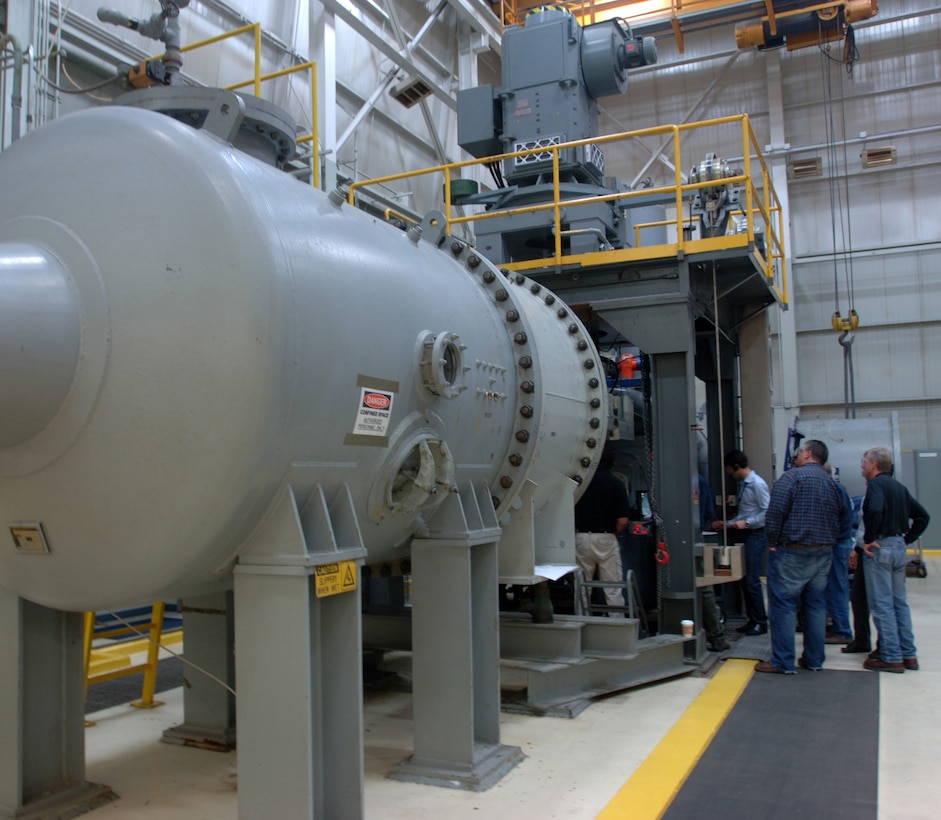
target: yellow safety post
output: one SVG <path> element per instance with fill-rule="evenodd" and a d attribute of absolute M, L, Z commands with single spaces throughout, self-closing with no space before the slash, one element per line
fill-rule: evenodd
<path fill-rule="evenodd" d="M 134 701 L 130 705 L 137 708 L 153 708 L 164 704 L 164 702 L 154 700 L 156 681 L 159 648 L 163 629 L 165 603 L 161 601 L 154 604 L 149 627 L 149 643 L 145 667 L 142 697 L 140 701 Z"/>
<path fill-rule="evenodd" d="M 87 697 L 90 664 L 95 620 L 95 612 L 84 612 L 84 672 L 85 676 L 84 687 L 84 695 Z"/>
<path fill-rule="evenodd" d="M 97 637 L 109 638 L 141 634 L 143 629 L 147 630 L 147 658 L 144 663 L 130 665 L 130 654 L 127 644 L 120 645 L 121 655 L 114 655 L 115 646 L 99 650 L 97 659 L 93 657 L 94 653 L 92 646 L 95 635 L 95 612 L 86 612 L 84 644 L 85 652 L 85 690 L 87 695 L 88 685 L 122 677 L 140 672 L 144 673 L 141 699 L 130 704 L 137 708 L 152 708 L 163 705 L 163 702 L 154 700 L 160 646 L 163 641 L 163 622 L 165 610 L 165 603 L 161 601 L 153 604 L 150 623 L 140 629 L 129 627 L 120 627 L 99 632 Z M 93 665 L 104 666 L 106 671 L 92 674 Z"/>

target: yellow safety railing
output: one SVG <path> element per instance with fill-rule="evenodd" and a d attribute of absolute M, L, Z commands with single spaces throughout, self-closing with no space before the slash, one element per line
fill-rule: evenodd
<path fill-rule="evenodd" d="M 252 79 L 226 86 L 225 90 L 235 90 L 252 85 L 254 97 L 261 97 L 261 84 L 266 81 L 302 71 L 310 70 L 311 102 L 311 135 L 296 138 L 297 143 L 311 143 L 313 173 L 312 180 L 313 187 L 319 187 L 319 160 L 318 149 L 319 137 L 317 123 L 317 75 L 315 62 L 306 62 L 277 71 L 265 74 L 261 74 L 261 39 L 262 31 L 260 23 L 253 23 L 220 34 L 204 40 L 185 45 L 180 49 L 181 53 L 192 51 L 252 31 L 254 40 L 254 70 Z"/>
<path fill-rule="evenodd" d="M 680 125 L 667 125 L 557 144 L 431 167 L 352 183 L 349 188 L 348 201 L 355 205 L 359 193 L 367 188 L 428 175 L 443 175 L 444 208 L 448 235 L 458 225 L 497 218 L 552 211 L 553 251 L 544 257 L 504 263 L 503 267 L 516 271 L 539 270 L 549 267 L 586 268 L 626 262 L 675 258 L 682 254 L 710 253 L 732 249 L 746 250 L 780 303 L 787 304 L 787 274 L 784 244 L 784 214 L 748 115 L 742 114 Z M 667 147 L 661 153 L 668 155 L 671 142 L 674 179 L 669 185 L 564 199 L 561 194 L 560 152 L 585 146 L 618 145 L 638 137 L 668 136 Z M 638 227 L 673 226 L 675 235 L 665 243 L 642 246 L 640 230 L 635 232 L 636 247 L 575 254 L 563 253 L 563 220 L 578 206 L 609 202 L 629 208 L 632 201 L 657 195 L 671 202 L 676 213 L 672 219 L 647 223 Z M 544 202 L 504 208 L 493 205 L 476 213 L 461 216 L 455 213 L 451 193 L 452 181 L 465 169 L 536 155 L 551 155 L 553 198 Z M 715 139 L 706 129 L 738 127 L 743 165 L 741 173 L 721 179 L 693 182 L 686 181 L 681 169 L 696 166 L 702 154 L 693 161 L 683 155 L 682 139 L 692 133 L 709 138 L 709 144 L 715 144 Z M 697 190 L 727 186 L 739 187 L 739 215 L 745 218 L 745 229 L 719 236 L 692 238 L 684 233 L 684 206 Z M 486 207 L 482 204 L 458 204 L 461 208 Z"/>
<path fill-rule="evenodd" d="M 153 708 L 164 704 L 154 699 L 160 645 L 164 643 L 163 627 L 165 602 L 157 602 L 153 606 L 149 623 L 135 627 L 125 626 L 95 631 L 96 612 L 86 612 L 84 616 L 84 655 L 85 693 L 90 685 L 142 672 L 144 676 L 141 699 L 129 705 L 139 708 Z M 93 645 L 95 639 L 110 639 L 143 634 L 147 636 L 146 661 L 131 666 L 128 644 L 124 643 L 97 649 Z M 182 636 L 182 629 L 175 629 L 174 636 Z"/>

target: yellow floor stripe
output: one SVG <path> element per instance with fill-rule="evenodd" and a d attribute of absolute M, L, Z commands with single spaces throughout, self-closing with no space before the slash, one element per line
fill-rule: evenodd
<path fill-rule="evenodd" d="M 727 660 L 713 678 L 654 750 L 598 816 L 599 820 L 655 820 L 663 815 L 751 679 L 755 664 L 755 660 Z"/>

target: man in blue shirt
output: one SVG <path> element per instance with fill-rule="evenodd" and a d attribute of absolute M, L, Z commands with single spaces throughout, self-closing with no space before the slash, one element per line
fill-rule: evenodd
<path fill-rule="evenodd" d="M 772 659 L 756 664 L 755 670 L 761 672 L 795 674 L 795 638 L 796 616 L 803 595 L 804 617 L 803 654 L 796 662 L 801 668 L 816 671 L 822 668 L 825 657 L 826 610 L 825 591 L 834 546 L 841 531 L 850 524 L 851 506 L 847 497 L 823 468 L 829 457 L 827 445 L 811 439 L 804 442 L 795 457 L 794 468 L 784 473 L 775 483 L 770 497 L 765 521 L 769 546 L 768 587 L 771 624 Z"/>
<path fill-rule="evenodd" d="M 747 623 L 736 630 L 746 635 L 764 635 L 768 629 L 768 617 L 765 609 L 761 579 L 768 542 L 765 531 L 765 514 L 769 500 L 769 492 L 766 482 L 749 466 L 746 454 L 740 450 L 731 450 L 724 458 L 726 473 L 739 482 L 737 514 L 727 521 L 714 521 L 713 530 L 731 529 L 742 531 L 744 539 L 744 567 L 743 590 Z"/>

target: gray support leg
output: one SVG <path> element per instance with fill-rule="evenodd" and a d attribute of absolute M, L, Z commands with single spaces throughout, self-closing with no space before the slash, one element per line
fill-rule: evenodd
<path fill-rule="evenodd" d="M 292 489 L 288 487 L 241 556 L 234 572 L 234 588 L 238 739 L 239 819 L 246 820 L 261 818 L 356 820 L 364 815 L 364 783 L 362 695 L 362 622 L 358 582 L 359 566 L 364 555 L 347 488 L 341 488 L 330 506 L 320 485 L 313 489 L 304 508 L 298 509 Z M 333 567 L 342 567 L 343 591 L 318 597 L 317 577 L 328 577 Z"/>
<path fill-rule="evenodd" d="M 671 559 L 665 568 L 658 570 L 669 582 L 662 585 L 661 632 L 681 634 L 680 620 L 690 619 L 701 629 L 698 597 L 695 593 L 695 576 L 693 534 L 698 525 L 693 506 L 693 491 L 697 468 L 694 433 L 691 428 L 695 413 L 694 370 L 692 354 L 689 349 L 683 352 L 654 354 L 653 358 L 653 402 L 655 418 L 654 445 L 657 468 L 657 494 Z"/>
<path fill-rule="evenodd" d="M 654 461 L 656 468 L 655 488 L 671 558 L 667 567 L 658 569 L 662 590 L 660 632 L 681 634 L 680 620 L 689 619 L 700 625 L 698 597 L 695 593 L 694 532 L 699 528 L 693 506 L 693 491 L 697 484 L 696 442 L 691 426 L 695 417 L 695 328 L 689 296 L 684 293 L 663 296 L 658 305 L 643 299 L 594 303 L 593 308 L 652 359 Z M 689 289 L 689 268 L 683 263 L 676 267 L 680 292 Z M 695 643 L 689 642 L 687 651 L 694 652 Z"/>
<path fill-rule="evenodd" d="M 0 818 L 31 818 L 76 816 L 114 799 L 116 795 L 107 787 L 85 782 L 84 731 L 83 619 L 82 613 L 67 613 L 38 606 L 0 588 L 0 653 L 5 660 L 0 669 L 0 700 L 4 705 L 0 715 Z"/>
<path fill-rule="evenodd" d="M 480 791 L 490 787 L 523 758 L 520 749 L 499 744 L 500 691 L 499 686 L 499 646 L 496 543 L 492 540 L 476 542 L 468 538 L 414 540 L 412 544 L 412 599 L 414 756 L 397 767 L 391 778 Z"/>
<path fill-rule="evenodd" d="M 228 751 L 235 747 L 235 697 L 217 681 L 223 682 L 234 689 L 235 683 L 233 593 L 224 591 L 185 599 L 181 606 L 184 627 L 186 659 L 219 680 L 214 680 L 196 669 L 188 668 L 185 673 L 187 685 L 184 689 L 184 723 L 164 731 L 162 739 L 166 742 L 219 751 Z"/>
<path fill-rule="evenodd" d="M 281 575 L 245 572 L 239 566 L 235 576 L 237 671 L 237 717 L 239 736 L 238 776 L 239 782 L 238 817 L 242 820 L 263 817 L 315 818 L 323 816 L 322 796 L 317 789 L 321 759 L 316 707 L 321 698 L 314 679 L 315 646 L 312 631 L 310 576 L 304 571 Z"/>
<path fill-rule="evenodd" d="M 772 415 L 767 386 L 772 383 L 768 313 L 762 313 L 745 322 L 740 331 L 740 343 L 742 422 L 743 448 L 748 455 L 750 466 L 763 477 L 774 475 L 774 443 Z"/>
<path fill-rule="evenodd" d="M 246 571 L 240 566 L 235 578 L 239 756 L 239 817 L 246 820 L 262 817 L 306 818 L 359 818 L 363 816 L 361 628 L 358 594 L 348 593 L 321 600 L 315 597 L 311 575 L 303 570 L 274 574 Z"/>

